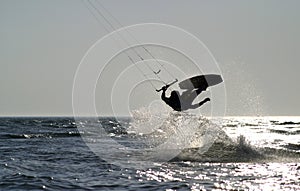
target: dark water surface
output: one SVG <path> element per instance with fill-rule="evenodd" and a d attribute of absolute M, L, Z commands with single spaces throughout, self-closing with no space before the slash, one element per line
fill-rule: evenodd
<path fill-rule="evenodd" d="M 124 168 L 106 161 L 92 152 L 83 140 L 73 118 L 43 118 L 36 117 L 32 118 L 0 118 L 0 190 L 67 190 L 71 189 L 102 190 L 218 190 L 300 190 L 300 165 L 299 161 L 300 151 L 300 127 L 299 118 L 230 118 L 222 119 L 223 128 L 232 140 L 240 140 L 230 145 L 219 142 L 212 146 L 209 151 L 201 155 L 189 155 L 183 152 L 171 162 L 155 162 L 151 168 Z M 111 136 L 122 138 L 123 142 L 130 142 L 134 139 L 126 133 L 127 126 L 118 124 L 112 118 L 102 118 L 98 120 Z M 128 124 L 128 119 L 124 119 L 124 124 Z M 245 146 L 245 141 L 250 143 Z M 242 139 L 237 137 L 244 135 Z"/>

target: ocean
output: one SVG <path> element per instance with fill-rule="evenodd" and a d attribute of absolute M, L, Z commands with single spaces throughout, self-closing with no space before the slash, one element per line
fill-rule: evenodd
<path fill-rule="evenodd" d="M 144 119 L 103 117 L 95 119 L 86 118 L 76 119 L 69 117 L 0 117 L 0 190 L 163 190 L 300 190 L 300 117 L 234 117 L 210 118 L 185 116 L 185 118 L 177 114 L 171 114 L 168 120 L 158 125 L 158 121 L 155 117 L 150 122 Z M 154 123 L 160 127 L 152 131 L 148 129 Z M 95 137 L 95 133 L 104 132 L 108 135 Z M 95 129 L 103 129 L 95 132 L 90 131 L 90 125 Z M 142 130 L 137 130 L 138 125 Z"/>

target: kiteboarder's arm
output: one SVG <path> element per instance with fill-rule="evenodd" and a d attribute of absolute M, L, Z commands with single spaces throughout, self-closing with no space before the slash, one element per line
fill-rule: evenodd
<path fill-rule="evenodd" d="M 167 99 L 165 93 L 167 89 L 169 86 L 167 85 L 163 87 L 162 86 L 162 90 L 161 99 L 166 102 Z"/>
<path fill-rule="evenodd" d="M 166 97 L 165 95 L 166 89 L 162 89 L 161 99 L 164 101 L 165 101 Z"/>

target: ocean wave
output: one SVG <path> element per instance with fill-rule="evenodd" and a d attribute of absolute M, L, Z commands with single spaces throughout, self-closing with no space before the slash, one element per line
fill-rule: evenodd
<path fill-rule="evenodd" d="M 292 131 L 285 130 L 279 129 L 270 129 L 268 130 L 272 133 L 275 133 L 289 135 L 296 135 L 300 134 L 300 130 Z"/>
<path fill-rule="evenodd" d="M 79 137 L 80 135 L 80 133 L 76 131 L 68 131 L 70 132 L 56 133 L 42 133 L 36 134 L 38 133 L 30 134 L 10 134 L 4 133 L 0 134 L 0 138 L 3 139 L 25 139 L 42 138 L 57 138 L 74 137 Z"/>
<path fill-rule="evenodd" d="M 173 159 L 174 160 L 184 161 L 207 162 L 247 162 L 264 159 L 264 155 L 259 152 L 253 148 L 252 148 L 250 144 L 246 142 L 245 138 L 242 136 L 238 138 L 238 142 L 231 141 L 231 140 L 228 136 L 227 139 L 228 139 L 225 143 L 224 140 L 219 140 L 215 141 L 213 145 L 204 153 L 199 153 L 197 148 L 192 148 L 183 150 L 178 156 Z"/>
<path fill-rule="evenodd" d="M 282 147 L 285 147 L 281 149 L 279 148 L 268 148 L 270 147 L 258 148 L 254 147 L 249 143 L 246 140 L 243 136 L 240 136 L 236 142 L 228 142 L 226 143 L 222 141 L 217 141 L 211 146 L 207 152 L 203 153 L 199 153 L 197 148 L 191 148 L 185 149 L 176 157 L 171 161 L 180 161 L 203 162 L 249 162 L 270 162 L 270 161 L 274 162 L 278 161 L 279 162 L 285 161 L 286 162 L 295 162 L 300 161 L 300 152 L 294 152 L 300 150 L 300 145 L 294 144 L 289 144 Z"/>
<path fill-rule="evenodd" d="M 21 127 L 19 128 L 28 127 L 42 127 L 61 128 L 76 128 L 76 124 L 74 119 L 70 117 L 66 118 L 67 117 L 4 117 L 0 118 L 0 127 Z"/>
<path fill-rule="evenodd" d="M 291 150 L 300 151 L 300 144 L 296 144 L 288 143 L 287 145 L 283 145 L 283 147 Z"/>
<path fill-rule="evenodd" d="M 287 121 L 281 122 L 274 120 L 270 120 L 270 122 L 274 125 L 300 125 L 300 122 Z"/>

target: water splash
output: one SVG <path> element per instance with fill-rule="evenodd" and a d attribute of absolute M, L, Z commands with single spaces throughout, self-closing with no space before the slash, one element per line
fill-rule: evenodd
<path fill-rule="evenodd" d="M 169 115 L 158 115 L 154 116 L 145 109 L 133 112 L 134 116 L 128 132 L 142 137 L 143 141 L 148 145 L 148 151 L 151 151 L 148 159 L 161 160 L 165 161 L 173 158 L 180 154 L 185 149 L 192 149 L 197 150 L 197 153 L 203 154 L 210 148 L 221 133 L 224 133 L 220 127 L 208 119 L 202 116 L 199 116 L 185 112 L 178 112 L 172 111 L 167 114 Z"/>

